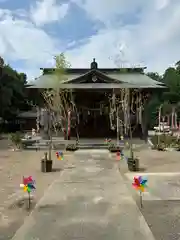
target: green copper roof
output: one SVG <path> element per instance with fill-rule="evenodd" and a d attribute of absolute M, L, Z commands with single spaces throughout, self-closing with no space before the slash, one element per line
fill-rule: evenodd
<path fill-rule="evenodd" d="M 108 83 L 106 81 L 102 84 L 114 84 L 119 84 L 120 89 L 126 86 L 127 86 L 127 88 L 139 88 L 158 88 L 166 87 L 164 84 L 156 81 L 147 76 L 147 75 L 139 73 L 107 73 L 105 74 L 97 70 L 93 71 L 92 70 L 84 74 L 67 74 L 61 77 L 61 82 L 58 78 L 57 75 L 53 74 L 46 74 L 42 75 L 34 81 L 30 83 L 30 84 L 34 86 L 34 88 L 52 88 L 59 87 L 60 83 L 69 84 L 74 88 L 75 88 L 75 85 L 83 84 L 85 87 L 85 85 L 90 86 L 85 82 L 86 77 L 89 76 L 93 76 L 90 74 L 95 74 L 100 76 L 101 78 L 108 79 Z M 82 87 L 78 86 L 76 88 L 80 88 Z M 96 84 L 92 82 L 91 84 Z"/>
<path fill-rule="evenodd" d="M 114 73 L 116 74 L 110 73 L 112 74 L 107 74 L 107 76 L 113 79 L 119 80 L 121 82 L 125 82 L 130 84 L 145 85 L 157 85 L 161 84 L 161 83 L 154 80 L 147 76 L 148 75 L 137 73 L 133 73 L 127 74 L 129 73 L 119 74 Z"/>
<path fill-rule="evenodd" d="M 61 81 L 59 81 L 58 77 L 54 74 L 44 74 L 46 75 L 42 75 L 35 80 L 29 83 L 31 85 L 37 86 L 35 87 L 38 88 L 52 88 L 54 86 L 59 85 L 60 82 L 66 82 L 73 80 L 75 78 L 79 77 L 79 74 L 68 74 L 63 77 L 62 77 Z"/>

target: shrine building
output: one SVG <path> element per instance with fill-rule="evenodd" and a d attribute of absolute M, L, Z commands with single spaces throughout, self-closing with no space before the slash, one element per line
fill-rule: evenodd
<path fill-rule="evenodd" d="M 116 137 L 117 134 L 116 129 L 116 120 L 114 116 L 111 112 L 110 106 L 112 102 L 113 93 L 117 96 L 120 95 L 120 89 L 129 89 L 132 95 L 134 90 L 138 90 L 142 96 L 148 96 L 148 99 L 145 99 L 146 102 L 154 91 L 157 91 L 166 87 L 163 83 L 154 80 L 147 76 L 144 72 L 146 68 L 145 67 L 129 68 L 98 68 L 98 64 L 93 58 L 93 62 L 90 64 L 90 68 L 72 68 L 66 69 L 65 79 L 61 83 L 61 89 L 71 89 L 73 96 L 73 100 L 76 106 L 78 117 L 78 130 L 80 138 L 95 138 Z M 43 89 L 50 89 L 54 87 L 53 84 L 57 77 L 54 73 L 54 69 L 50 68 L 42 68 L 43 74 L 33 82 L 30 88 Z M 138 125 L 134 131 L 134 134 L 141 135 L 141 124 L 137 120 L 137 115 L 136 108 L 130 110 L 131 124 L 133 126 Z M 75 130 L 72 126 L 71 132 L 71 136 L 75 136 Z M 121 112 L 118 117 L 121 119 Z"/>

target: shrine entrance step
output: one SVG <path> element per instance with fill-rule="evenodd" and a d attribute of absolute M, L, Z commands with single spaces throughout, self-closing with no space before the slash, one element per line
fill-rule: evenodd
<path fill-rule="evenodd" d="M 79 149 L 108 149 L 108 146 L 102 143 L 79 143 Z"/>

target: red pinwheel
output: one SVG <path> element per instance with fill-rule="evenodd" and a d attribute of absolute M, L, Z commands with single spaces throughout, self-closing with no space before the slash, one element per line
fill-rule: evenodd
<path fill-rule="evenodd" d="M 143 192 L 145 191 L 145 188 L 147 188 L 146 182 L 147 184 L 147 179 L 145 178 L 143 178 L 140 176 L 136 177 L 134 177 L 134 183 L 133 181 L 132 185 L 135 189 L 140 191 Z"/>
<path fill-rule="evenodd" d="M 133 181 L 132 185 L 135 189 L 139 191 L 140 195 L 140 203 L 141 207 L 143 207 L 142 200 L 142 192 L 146 191 L 145 190 L 146 187 L 147 189 L 147 178 L 144 177 L 143 179 L 141 176 L 137 176 L 139 177 L 134 177 L 134 183 Z"/>
<path fill-rule="evenodd" d="M 24 190 L 24 191 L 28 193 L 29 199 L 28 197 L 29 203 L 29 209 L 30 207 L 30 203 L 31 203 L 30 199 L 30 195 L 31 191 L 36 189 L 34 185 L 35 183 L 35 182 L 32 177 L 33 176 L 26 177 L 26 179 L 23 175 L 23 182 L 24 183 L 20 184 L 20 188 L 21 186 Z"/>
<path fill-rule="evenodd" d="M 56 156 L 58 160 L 63 160 L 64 158 L 63 152 L 59 151 L 60 152 L 56 152 Z"/>
<path fill-rule="evenodd" d="M 25 192 L 26 190 L 28 193 L 32 192 L 30 191 L 35 189 L 34 183 L 35 185 L 35 182 L 32 178 L 32 176 L 30 176 L 26 178 L 23 176 L 23 184 L 20 184 L 20 187 L 23 187 Z"/>

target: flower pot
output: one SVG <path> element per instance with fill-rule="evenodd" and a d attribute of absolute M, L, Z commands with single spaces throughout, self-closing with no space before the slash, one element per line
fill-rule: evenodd
<path fill-rule="evenodd" d="M 41 162 L 41 171 L 44 172 L 52 172 L 52 160 L 46 160 L 42 159 Z"/>
<path fill-rule="evenodd" d="M 157 149 L 159 151 L 165 151 L 165 148 L 164 148 L 160 146 L 158 146 Z"/>
<path fill-rule="evenodd" d="M 46 172 L 46 162 L 45 164 L 46 160 L 42 159 L 41 162 L 41 172 Z"/>
<path fill-rule="evenodd" d="M 128 169 L 131 171 L 138 171 L 139 169 L 139 159 L 135 158 L 128 158 Z"/>
<path fill-rule="evenodd" d="M 108 150 L 113 153 L 120 152 L 122 151 L 122 148 L 118 146 L 114 145 L 110 145 L 109 147 L 108 145 Z"/>

